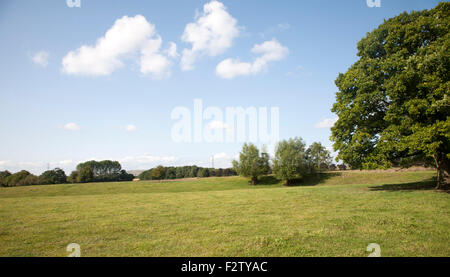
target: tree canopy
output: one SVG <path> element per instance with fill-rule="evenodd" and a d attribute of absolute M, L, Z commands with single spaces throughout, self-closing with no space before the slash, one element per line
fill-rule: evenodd
<path fill-rule="evenodd" d="M 44 172 L 39 176 L 39 180 L 41 184 L 59 184 L 66 183 L 67 177 L 65 173 L 62 169 L 58 168 L 56 168 L 52 170 L 48 170 Z"/>
<path fill-rule="evenodd" d="M 260 152 L 254 144 L 250 143 L 245 143 L 239 155 L 239 161 L 233 160 L 233 167 L 237 172 L 241 176 L 250 178 L 253 185 L 257 184 L 259 176 L 267 174 L 269 158 L 267 153 L 262 153 L 260 156 Z"/>
<path fill-rule="evenodd" d="M 315 142 L 310 145 L 306 151 L 306 154 L 310 162 L 314 169 L 319 170 L 324 170 L 328 169 L 328 167 L 332 160 L 330 153 L 320 142 Z"/>
<path fill-rule="evenodd" d="M 288 185 L 292 183 L 296 179 L 300 179 L 302 178 L 311 171 L 311 164 L 307 157 L 305 142 L 300 138 L 296 137 L 288 140 L 284 140 L 279 142 L 276 148 L 275 155 L 273 162 L 273 170 L 276 176 L 280 179 L 285 180 Z"/>
<path fill-rule="evenodd" d="M 338 120 L 331 129 L 334 149 L 340 152 L 337 157 L 354 168 L 386 168 L 413 160 L 432 161 L 438 170 L 438 188 L 449 183 L 450 136 L 450 99 L 448 93 L 450 89 L 449 74 L 450 70 L 450 37 L 449 33 L 450 21 L 450 3 L 440 3 L 434 9 L 417 12 L 405 13 L 387 20 L 376 29 L 369 33 L 357 44 L 359 60 L 350 67 L 347 72 L 337 77 L 336 84 L 339 90 L 336 94 L 336 102 L 331 110 L 338 115 Z"/>

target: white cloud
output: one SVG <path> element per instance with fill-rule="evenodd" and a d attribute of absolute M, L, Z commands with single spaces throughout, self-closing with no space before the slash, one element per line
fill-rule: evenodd
<path fill-rule="evenodd" d="M 216 67 L 216 74 L 220 77 L 227 79 L 231 79 L 238 76 L 243 76 L 254 75 L 258 74 L 267 70 L 267 66 L 268 62 L 274 61 L 278 61 L 286 57 L 289 52 L 288 48 L 280 44 L 276 39 L 272 39 L 261 44 L 257 44 L 252 48 L 251 52 L 255 54 L 261 54 L 252 63 L 248 62 L 241 62 L 236 59 L 226 59 L 219 63 Z"/>
<path fill-rule="evenodd" d="M 315 124 L 315 128 L 329 128 L 333 127 L 335 123 L 338 119 L 337 117 L 335 118 L 326 118 L 319 122 Z"/>
<path fill-rule="evenodd" d="M 76 123 L 70 122 L 72 123 L 68 123 L 63 126 L 64 129 L 67 130 L 72 131 L 76 131 L 80 130 L 80 128 Z"/>
<path fill-rule="evenodd" d="M 224 168 L 231 167 L 232 165 L 232 161 L 233 159 L 237 159 L 239 158 L 239 154 L 233 154 L 222 152 L 221 153 L 217 153 L 213 155 L 214 159 L 214 167 L 217 168 Z M 210 165 L 206 165 L 204 166 L 208 166 Z"/>
<path fill-rule="evenodd" d="M 230 157 L 227 153 L 223 152 L 219 153 L 213 155 L 214 157 L 214 159 L 219 159 L 230 158 Z"/>
<path fill-rule="evenodd" d="M 63 161 L 59 161 L 58 164 L 64 166 L 73 164 L 75 162 L 72 160 L 61 160 Z"/>
<path fill-rule="evenodd" d="M 186 25 L 184 32 L 181 38 L 184 42 L 191 43 L 192 45 L 191 49 L 185 49 L 182 51 L 181 66 L 182 70 L 191 70 L 195 67 L 193 65 L 197 59 L 199 57 L 203 55 L 214 56 L 224 53 L 226 49 L 232 46 L 233 40 L 235 38 L 239 35 L 239 29 L 237 25 L 237 20 L 228 13 L 225 6 L 220 2 L 214 0 L 205 4 L 202 13 L 196 15 L 196 21 Z"/>
<path fill-rule="evenodd" d="M 278 25 L 272 26 L 265 31 L 261 33 L 258 34 L 263 38 L 270 36 L 273 36 L 274 34 L 282 32 L 291 28 L 289 23 L 279 23 Z"/>
<path fill-rule="evenodd" d="M 5 167 L 10 166 L 13 164 L 9 161 L 0 161 L 0 167 Z"/>
<path fill-rule="evenodd" d="M 120 161 L 125 162 L 136 162 L 145 163 L 162 162 L 166 162 L 164 163 L 176 161 L 179 158 L 172 156 L 158 156 L 146 155 L 142 155 L 140 156 L 128 156 L 124 158 L 120 159 Z"/>
<path fill-rule="evenodd" d="M 142 48 L 141 53 L 142 51 L 141 60 L 141 73 L 145 74 L 149 73 L 153 74 L 153 77 L 159 79 L 170 75 L 170 71 L 171 63 L 166 57 L 159 53 L 159 49 L 161 48 L 162 40 L 159 36 L 155 39 L 152 39 L 145 42 Z"/>
<path fill-rule="evenodd" d="M 281 23 L 277 25 L 277 28 L 282 31 L 287 30 L 290 28 L 290 24 L 286 23 Z"/>
<path fill-rule="evenodd" d="M 133 156 L 128 156 L 117 160 L 121 163 L 122 167 L 130 170 L 135 169 L 148 169 L 156 166 L 161 164 L 162 165 L 173 165 L 178 159 L 178 157 L 170 156 L 155 156 L 149 155 L 145 154 L 147 155 Z"/>
<path fill-rule="evenodd" d="M 168 49 L 165 51 L 169 57 L 174 58 L 178 57 L 179 55 L 177 51 L 177 47 L 176 43 L 172 42 L 170 42 L 169 45 L 170 45 Z"/>
<path fill-rule="evenodd" d="M 67 74 L 100 76 L 109 75 L 124 65 L 123 60 L 139 51 L 141 52 L 140 67 L 140 71 L 144 74 L 151 73 L 157 78 L 169 75 L 170 61 L 160 53 L 162 39 L 157 33 L 154 25 L 147 21 L 145 17 L 141 15 L 137 15 L 134 17 L 125 16 L 115 21 L 114 25 L 108 30 L 103 37 L 99 38 L 94 46 L 83 45 L 75 51 L 71 51 L 62 59 L 63 72 Z"/>
<path fill-rule="evenodd" d="M 36 53 L 31 57 L 34 63 L 39 65 L 45 68 L 49 63 L 48 61 L 49 55 L 49 53 L 45 51 L 41 51 Z"/>
<path fill-rule="evenodd" d="M 129 132 L 132 132 L 137 130 L 137 127 L 135 125 L 129 124 L 125 126 L 125 130 Z"/>

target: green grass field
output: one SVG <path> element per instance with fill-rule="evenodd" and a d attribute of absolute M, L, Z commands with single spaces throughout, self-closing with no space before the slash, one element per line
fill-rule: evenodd
<path fill-rule="evenodd" d="M 324 173 L 313 179 L 306 180 L 302 186 L 286 187 L 270 176 L 264 178 L 263 183 L 257 186 L 249 186 L 246 179 L 238 177 L 210 178 L 167 182 L 136 182 L 73 184 L 4 188 L 0 188 L 0 256 L 67 256 L 66 247 L 69 243 L 78 243 L 81 247 L 81 256 L 367 256 L 366 248 L 369 243 L 379 243 L 382 256 L 450 256 L 450 194 L 433 190 L 435 173 L 430 171 L 411 172 L 360 172 Z"/>

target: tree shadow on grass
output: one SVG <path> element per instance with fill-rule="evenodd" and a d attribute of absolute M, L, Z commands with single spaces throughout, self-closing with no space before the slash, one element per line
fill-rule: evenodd
<path fill-rule="evenodd" d="M 275 185 L 280 183 L 281 181 L 274 176 L 272 175 L 268 175 L 264 176 L 260 176 L 258 180 L 258 184 L 256 185 Z"/>
<path fill-rule="evenodd" d="M 328 179 L 333 177 L 340 176 L 341 173 L 337 172 L 320 172 L 314 174 L 306 175 L 304 178 L 291 180 L 289 183 L 284 185 L 289 186 L 315 186 L 319 184 L 323 183 Z"/>
<path fill-rule="evenodd" d="M 421 181 L 417 182 L 413 182 L 396 184 L 386 184 L 378 186 L 373 186 L 368 188 L 372 191 L 408 191 L 427 190 L 431 190 L 435 189 L 436 185 L 436 178 L 434 177 Z"/>

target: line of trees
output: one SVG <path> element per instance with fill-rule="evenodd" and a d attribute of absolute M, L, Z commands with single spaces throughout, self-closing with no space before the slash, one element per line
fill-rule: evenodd
<path fill-rule="evenodd" d="M 336 165 L 331 164 L 332 159 L 329 151 L 319 143 L 315 142 L 307 148 L 305 143 L 301 138 L 298 137 L 287 140 L 279 141 L 275 153 L 271 166 L 269 156 L 264 148 L 260 151 L 253 143 L 244 144 L 239 156 L 239 161 L 233 160 L 233 167 L 239 175 L 250 178 L 249 184 L 256 185 L 259 177 L 273 172 L 276 177 L 284 181 L 287 186 L 297 182 L 307 175 L 315 173 L 324 170 L 330 170 L 333 165 L 336 170 Z M 345 169 L 341 166 L 340 170 Z"/>
<path fill-rule="evenodd" d="M 102 161 L 96 161 L 92 160 L 77 165 L 76 170 L 71 173 L 67 180 L 68 182 L 73 183 L 101 182 L 133 181 L 135 175 L 130 174 L 123 170 L 119 162 L 117 161 L 106 160 Z"/>
<path fill-rule="evenodd" d="M 238 173 L 232 168 L 227 168 L 223 169 L 221 168 L 217 169 L 213 168 L 207 168 L 199 167 L 194 165 L 192 166 L 170 167 L 165 167 L 160 165 L 154 168 L 144 171 L 137 177 L 142 180 L 152 180 L 175 179 L 187 178 L 202 177 L 211 177 L 234 176 Z"/>
<path fill-rule="evenodd" d="M 100 182 L 129 181 L 134 180 L 134 175 L 128 173 L 122 169 L 120 163 L 116 161 L 104 160 L 106 161 L 90 161 L 78 164 L 75 171 L 73 171 L 68 177 L 62 169 L 58 168 L 52 170 L 48 170 L 37 176 L 25 170 L 23 170 L 13 174 L 8 171 L 0 171 L 0 186 L 7 187 L 21 186 L 40 185 L 54 184 L 75 183 Z"/>
<path fill-rule="evenodd" d="M 65 173 L 62 169 L 56 168 L 55 169 L 46 171 L 39 176 L 37 176 L 25 170 L 23 170 L 13 174 L 6 170 L 0 172 L 0 186 L 6 187 L 23 186 L 38 185 L 53 184 L 66 183 L 67 177 Z"/>

